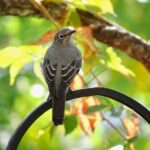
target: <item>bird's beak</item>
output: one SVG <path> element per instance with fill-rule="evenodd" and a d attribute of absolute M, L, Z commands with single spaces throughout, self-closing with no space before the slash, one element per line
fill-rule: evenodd
<path fill-rule="evenodd" d="M 71 32 L 70 30 L 69 36 L 70 35 L 76 32 L 76 30 L 74 28 Z"/>
<path fill-rule="evenodd" d="M 68 33 L 64 35 L 66 36 L 71 35 L 77 31 L 74 29 L 73 29 Z"/>

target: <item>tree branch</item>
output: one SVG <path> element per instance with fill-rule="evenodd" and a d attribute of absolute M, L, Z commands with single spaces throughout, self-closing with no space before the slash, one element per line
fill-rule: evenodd
<path fill-rule="evenodd" d="M 111 22 L 99 16 L 97 16 L 89 12 L 78 9 L 77 10 L 77 11 L 81 20 L 82 25 L 86 25 L 91 27 L 93 34 L 93 35 L 97 40 L 115 48 L 117 48 L 125 52 L 129 55 L 142 63 L 146 67 L 149 72 L 150 70 L 150 43 L 144 40 L 143 40 L 138 36 L 126 30 L 118 25 Z M 0 15 L 4 15 L 25 16 L 31 16 L 44 17 L 41 13 L 30 4 L 29 1 L 25 0 L 1 0 L 0 3 Z M 58 3 L 50 2 L 44 2 L 43 0 L 43 5 L 48 11 L 51 16 L 57 21 L 62 22 L 66 16 L 66 15 L 68 11 L 68 6 L 64 3 L 56 2 Z"/>

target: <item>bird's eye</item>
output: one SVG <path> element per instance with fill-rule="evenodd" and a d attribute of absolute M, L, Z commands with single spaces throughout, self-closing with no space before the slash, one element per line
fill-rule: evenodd
<path fill-rule="evenodd" d="M 58 35 L 59 39 L 63 39 L 64 37 L 64 35 L 60 34 L 59 33 L 59 37 Z"/>

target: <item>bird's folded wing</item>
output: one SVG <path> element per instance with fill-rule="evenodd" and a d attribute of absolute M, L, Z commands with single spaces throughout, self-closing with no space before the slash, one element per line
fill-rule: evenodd
<path fill-rule="evenodd" d="M 82 64 L 82 60 L 80 59 L 76 60 L 73 60 L 72 63 L 66 65 L 62 65 L 62 73 L 61 71 L 62 77 L 62 82 L 66 84 L 67 85 L 69 85 L 72 81 L 74 78 L 78 73 L 80 69 Z"/>
<path fill-rule="evenodd" d="M 45 59 L 44 61 L 43 68 L 42 66 L 43 70 L 44 76 L 47 82 L 47 83 L 51 83 L 51 85 L 53 81 L 54 81 L 57 68 L 57 64 L 51 64 L 49 59 Z"/>
<path fill-rule="evenodd" d="M 76 60 L 73 60 L 70 64 L 66 64 L 62 65 L 61 70 L 61 83 L 67 85 L 69 85 L 71 83 L 74 78 L 78 73 L 80 69 L 82 64 L 82 60 L 80 59 Z M 49 82 L 52 87 L 53 84 L 51 83 L 54 83 L 55 77 L 57 70 L 57 64 L 51 64 L 49 59 L 45 59 L 44 62 L 42 69 L 43 68 L 44 75 L 47 82 L 48 84 Z"/>

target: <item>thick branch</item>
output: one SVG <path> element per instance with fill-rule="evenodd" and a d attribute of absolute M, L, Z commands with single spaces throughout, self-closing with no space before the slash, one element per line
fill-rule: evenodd
<path fill-rule="evenodd" d="M 81 19 L 82 25 L 86 25 L 91 26 L 93 33 L 94 36 L 97 40 L 107 44 L 115 48 L 121 49 L 121 50 L 126 52 L 126 53 L 142 63 L 150 72 L 150 43 L 145 41 L 141 39 L 136 35 L 126 30 L 118 25 L 111 22 L 99 16 L 95 16 L 95 15 L 89 12 L 77 9 L 78 14 Z M 1 0 L 0 3 L 0 15 L 6 15 L 27 16 L 34 16 L 43 17 L 41 13 L 36 9 L 26 0 Z M 68 9 L 67 5 L 63 3 L 54 3 L 50 2 L 44 3 L 43 1 L 43 4 L 47 9 L 51 16 L 56 20 L 60 22 L 63 21 L 66 16 Z"/>

